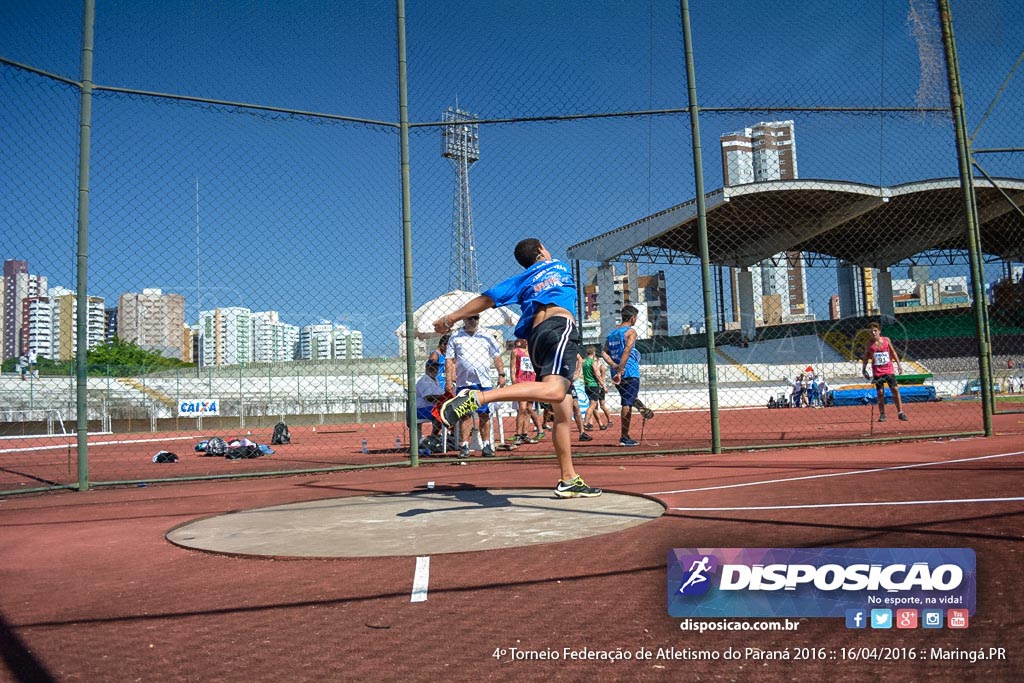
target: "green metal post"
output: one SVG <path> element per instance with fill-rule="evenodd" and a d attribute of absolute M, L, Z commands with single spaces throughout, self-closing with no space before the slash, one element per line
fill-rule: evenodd
<path fill-rule="evenodd" d="M 693 149 L 694 181 L 695 185 L 702 284 L 708 372 L 708 384 L 711 425 L 711 441 L 712 453 L 722 453 L 719 415 L 717 369 L 715 357 L 714 310 L 710 269 L 706 209 L 702 163 L 702 154 L 699 124 L 699 108 L 697 99 L 689 7 L 688 0 L 681 0 L 681 8 L 684 42 L 689 111 Z"/>
<path fill-rule="evenodd" d="M 85 491 L 89 489 L 88 459 L 88 406 L 87 395 L 88 309 L 88 246 L 89 180 L 91 137 L 91 106 L 93 87 L 93 67 L 95 0 L 83 0 L 82 74 L 80 104 L 78 191 L 77 222 L 77 290 L 76 295 L 77 309 L 76 326 L 77 336 L 75 365 L 76 371 L 76 414 L 78 491 Z"/>
<path fill-rule="evenodd" d="M 410 460 L 413 467 L 418 467 L 418 444 L 414 443 L 416 434 L 415 389 L 416 374 L 412 254 L 410 169 L 409 156 L 409 136 L 406 39 L 405 28 L 405 0 L 396 0 L 397 45 L 400 133 L 401 197 L 405 309 L 406 341 L 407 407 L 406 414 L 410 437 Z"/>
<path fill-rule="evenodd" d="M 984 432 L 986 436 L 993 436 L 992 413 L 994 399 L 992 395 L 990 353 L 986 324 L 983 275 L 979 246 L 980 242 L 976 206 L 973 200 L 973 187 L 962 91 L 951 15 L 948 0 L 937 0 L 943 41 L 946 59 L 951 111 L 953 115 L 958 161 L 965 215 L 973 302 L 978 350 L 980 390 L 982 400 Z"/>

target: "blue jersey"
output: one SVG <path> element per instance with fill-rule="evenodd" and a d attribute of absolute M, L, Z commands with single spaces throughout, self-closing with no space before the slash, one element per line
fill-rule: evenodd
<path fill-rule="evenodd" d="M 576 287 L 570 268 L 563 262 L 556 260 L 535 263 L 521 273 L 491 287 L 483 293 L 494 301 L 495 306 L 502 306 L 517 302 L 522 312 L 521 318 L 515 329 L 515 337 L 524 339 L 528 338 L 539 305 L 552 304 L 572 311 L 576 304 Z"/>
<path fill-rule="evenodd" d="M 620 362 L 626 346 L 626 332 L 632 328 L 626 326 L 616 327 L 608 336 L 606 345 L 609 354 L 617 365 Z M 634 344 L 623 370 L 623 378 L 640 377 L 639 367 L 640 355 Z"/>
<path fill-rule="evenodd" d="M 439 364 L 439 369 L 436 378 L 442 389 L 445 387 L 445 379 L 446 359 L 444 354 L 437 350 L 435 359 Z"/>

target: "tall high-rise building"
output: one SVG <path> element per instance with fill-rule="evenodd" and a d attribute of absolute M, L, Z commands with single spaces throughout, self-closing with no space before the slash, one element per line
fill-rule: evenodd
<path fill-rule="evenodd" d="M 349 360 L 363 358 L 363 340 L 362 333 L 356 330 L 352 330 L 342 325 L 337 325 L 334 331 L 334 358 Z"/>
<path fill-rule="evenodd" d="M 360 331 L 350 329 L 342 325 L 336 325 L 326 321 L 316 325 L 311 325 L 299 327 L 298 348 L 298 358 L 305 360 L 349 359 L 363 358 L 363 339 Z"/>
<path fill-rule="evenodd" d="M 104 336 L 106 342 L 113 342 L 118 336 L 118 306 L 105 308 L 105 313 Z"/>
<path fill-rule="evenodd" d="M 147 350 L 160 352 L 164 357 L 182 360 L 186 357 L 185 342 L 182 332 L 184 321 L 184 296 L 177 294 L 164 294 L 160 289 L 148 288 L 139 293 L 132 292 L 123 294 L 118 298 L 117 331 L 120 340 L 134 343 Z"/>
<path fill-rule="evenodd" d="M 257 362 L 273 362 L 290 361 L 296 358 L 299 336 L 299 327 L 282 322 L 277 311 L 264 311 L 252 313 L 254 354 L 253 359 Z"/>
<path fill-rule="evenodd" d="M 877 277 L 877 271 L 869 268 L 863 268 L 851 263 L 840 261 L 836 267 L 839 302 L 839 316 L 843 318 L 878 314 L 880 309 L 874 284 Z"/>
<path fill-rule="evenodd" d="M 62 287 L 53 287 L 48 294 L 52 310 L 51 317 L 52 323 L 53 359 L 60 361 L 74 360 L 77 350 L 77 294 L 72 290 Z M 105 302 L 102 297 L 87 296 L 86 343 L 87 350 L 92 350 L 104 342 Z"/>
<path fill-rule="evenodd" d="M 636 263 L 625 263 L 625 272 L 618 274 L 614 272 L 614 266 L 609 265 L 587 270 L 583 287 L 584 307 L 584 320 L 580 328 L 586 344 L 600 343 L 602 336 L 608 334 L 620 319 L 619 314 L 624 305 L 634 305 L 639 312 L 636 328 L 641 339 L 669 335 L 666 276 L 663 269 L 649 275 L 640 275 Z M 610 293 L 601 294 L 602 281 L 607 289 L 610 284 Z"/>
<path fill-rule="evenodd" d="M 203 366 L 216 365 L 231 365 L 250 362 L 252 358 L 252 322 L 250 309 L 242 307 L 228 307 L 200 312 L 199 325 L 200 343 L 200 360 Z"/>
<path fill-rule="evenodd" d="M 724 186 L 736 186 L 750 183 L 798 179 L 794 120 L 759 122 L 751 127 L 722 135 L 720 140 Z M 802 252 L 792 251 L 778 254 L 751 267 L 754 292 L 754 313 L 757 323 L 768 324 L 814 319 L 808 308 L 804 260 Z M 730 274 L 735 321 L 740 319 L 735 270 Z"/>
<path fill-rule="evenodd" d="M 57 355 L 54 346 L 54 334 L 53 307 L 50 297 L 28 297 L 23 302 L 23 337 L 26 341 L 27 350 L 36 352 L 39 356 L 56 359 Z"/>
<path fill-rule="evenodd" d="M 2 294 L 3 318 L 0 333 L 2 340 L 3 359 L 19 356 L 23 352 L 28 350 L 26 343 L 22 336 L 23 322 L 24 300 L 29 297 L 47 297 L 47 280 L 46 276 L 30 275 L 27 260 L 4 260 Z"/>

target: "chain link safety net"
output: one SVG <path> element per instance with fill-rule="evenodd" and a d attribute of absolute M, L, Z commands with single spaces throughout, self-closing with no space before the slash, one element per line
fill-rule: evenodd
<path fill-rule="evenodd" d="M 972 155 L 981 258 L 974 281 L 938 10 L 932 1 L 875 1 L 847 7 L 790 2 L 737 7 L 690 3 L 709 256 L 703 265 L 680 4 L 663 0 L 635 3 L 406 3 L 412 299 L 407 303 L 395 5 L 381 0 L 352 6 L 323 3 L 297 8 L 97 7 L 90 122 L 86 385 L 89 483 L 264 474 L 420 462 L 553 455 L 549 417 L 535 401 L 494 402 L 449 431 L 431 419 L 431 401 L 446 390 L 531 381 L 527 350 L 514 346 L 518 306 L 487 310 L 441 337 L 432 323 L 522 269 L 512 253 L 519 240 L 535 236 L 574 273 L 581 346 L 571 444 L 576 456 L 710 450 L 717 427 L 723 447 L 750 447 L 978 433 L 984 428 L 979 356 L 990 351 L 996 410 L 1012 410 L 1021 394 L 1024 164 L 1019 142 L 1023 92 L 1019 73 L 1021 8 L 1010 2 L 952 3 Z M 4 373 L 0 376 L 0 493 L 76 484 L 79 145 L 82 14 L 54 0 L 0 9 L 3 220 Z M 882 383 L 886 420 L 882 423 L 874 380 L 895 360 L 895 387 Z M 619 336 L 640 358 L 622 358 Z M 889 342 L 873 341 L 872 322 Z"/>

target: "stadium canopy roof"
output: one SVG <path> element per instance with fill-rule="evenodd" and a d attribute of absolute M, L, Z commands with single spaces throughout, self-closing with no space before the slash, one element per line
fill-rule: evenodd
<path fill-rule="evenodd" d="M 744 268 L 785 251 L 801 251 L 842 260 L 865 267 L 885 268 L 927 252 L 965 252 L 967 245 L 960 178 L 940 178 L 886 187 L 831 180 L 796 180 L 763 182 L 722 188 L 705 195 L 710 263 Z M 698 226 L 696 200 L 691 200 L 569 247 L 568 258 L 589 261 L 609 261 L 621 258 L 668 263 L 699 258 Z M 1007 178 L 974 179 L 984 253 L 1009 261 L 1024 261 L 1024 216 L 1017 207 L 1024 206 L 1024 180 Z"/>

